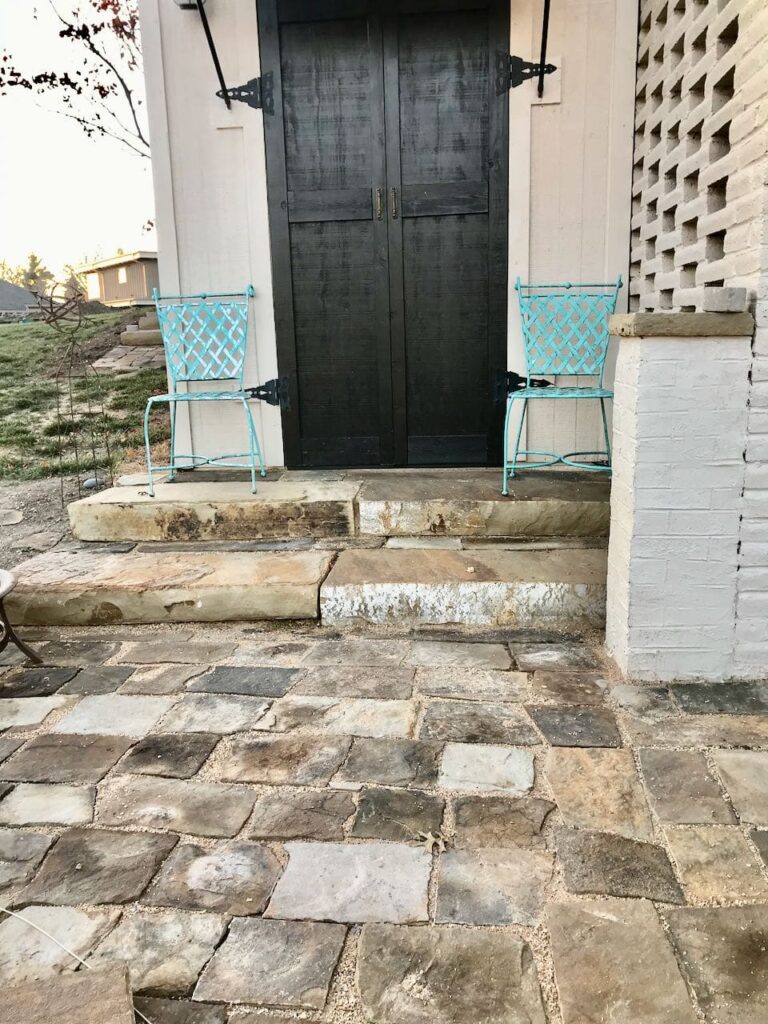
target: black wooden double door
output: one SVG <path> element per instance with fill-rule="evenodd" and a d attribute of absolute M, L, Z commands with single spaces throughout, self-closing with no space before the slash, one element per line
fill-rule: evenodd
<path fill-rule="evenodd" d="M 273 72 L 275 113 L 265 115 L 273 276 L 280 373 L 289 377 L 292 405 L 283 415 L 286 461 L 289 466 L 484 465 L 499 461 L 500 417 L 492 396 L 494 375 L 505 367 L 507 283 L 507 94 L 496 94 L 497 52 L 508 48 L 508 0 L 258 0 L 262 72 Z"/>

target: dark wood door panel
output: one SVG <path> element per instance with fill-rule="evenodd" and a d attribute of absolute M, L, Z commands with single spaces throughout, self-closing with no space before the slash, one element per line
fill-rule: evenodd
<path fill-rule="evenodd" d="M 263 68 L 275 69 L 275 116 L 265 119 L 279 368 L 292 379 L 293 408 L 284 414 L 285 461 L 292 466 L 483 464 L 498 450 L 499 424 L 492 405 L 490 382 L 496 369 L 503 369 L 506 326 L 507 99 L 495 96 L 495 52 L 508 46 L 508 0 L 258 0 Z"/>

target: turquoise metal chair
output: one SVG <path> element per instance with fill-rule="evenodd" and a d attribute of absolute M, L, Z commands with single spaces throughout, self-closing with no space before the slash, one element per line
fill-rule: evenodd
<path fill-rule="evenodd" d="M 256 493 L 256 459 L 263 478 L 266 474 L 260 445 L 249 403 L 252 393 L 244 388 L 244 365 L 247 341 L 249 300 L 255 293 L 251 284 L 243 292 L 161 297 L 155 289 L 153 293 L 171 384 L 170 394 L 151 396 L 146 407 L 144 421 L 145 446 L 149 479 L 149 494 L 154 497 L 153 471 L 169 471 L 169 480 L 173 482 L 178 469 L 210 464 L 241 468 L 241 464 L 229 460 L 250 458 L 252 492 Z M 178 455 L 175 451 L 177 402 L 234 401 L 242 404 L 248 429 L 249 451 L 218 456 Z M 171 418 L 170 463 L 165 466 L 152 466 L 148 419 L 155 403 L 169 403 Z M 230 390 L 178 391 L 178 384 L 235 381 L 236 387 Z M 185 467 L 177 464 L 184 459 Z"/>
<path fill-rule="evenodd" d="M 523 462 L 524 469 L 542 468 L 560 463 L 582 469 L 611 472 L 611 449 L 605 406 L 605 400 L 613 398 L 613 392 L 603 387 L 603 377 L 609 342 L 609 317 L 614 312 L 622 280 L 604 284 L 523 284 L 518 276 L 515 286 L 519 302 L 526 359 L 526 375 L 525 386 L 508 394 L 504 431 L 504 456 L 503 495 L 508 495 L 508 479 L 515 477 L 520 456 L 539 456 L 543 461 Z M 600 401 L 606 449 L 602 451 L 580 451 L 563 454 L 542 450 L 521 450 L 519 446 L 529 401 L 544 399 L 595 399 Z M 535 373 L 550 376 L 564 375 L 597 378 L 597 386 L 562 387 L 533 385 L 532 378 Z M 508 455 L 510 418 L 518 400 L 523 403 L 512 459 Z M 603 457 L 607 464 L 581 461 L 587 455 Z"/>

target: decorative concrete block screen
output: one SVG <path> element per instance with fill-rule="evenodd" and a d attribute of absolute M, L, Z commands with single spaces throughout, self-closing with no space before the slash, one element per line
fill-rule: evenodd
<path fill-rule="evenodd" d="M 737 285 L 753 286 L 759 267 L 760 243 L 754 228 L 761 211 L 762 169 L 765 147 L 760 100 L 768 86 L 765 47 L 767 10 L 765 0 L 641 0 L 639 34 L 631 247 L 630 309 L 694 311 L 704 309 L 704 293 L 707 286 Z"/>

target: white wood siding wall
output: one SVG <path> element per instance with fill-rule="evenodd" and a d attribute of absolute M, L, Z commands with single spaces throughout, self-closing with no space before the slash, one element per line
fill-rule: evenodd
<path fill-rule="evenodd" d="M 547 79 L 543 103 L 536 98 L 534 82 L 512 91 L 510 109 L 510 285 L 518 273 L 524 279 L 554 281 L 627 277 L 628 261 L 637 12 L 637 0 L 553 0 L 548 54 L 561 70 Z M 230 112 L 215 94 L 217 83 L 197 13 L 181 10 L 170 0 L 140 0 L 156 198 L 161 290 L 170 293 L 235 289 L 253 282 L 255 290 L 246 378 L 251 383 L 277 376 L 262 113 L 237 103 Z M 259 74 L 258 30 L 254 0 L 211 0 L 207 9 L 228 85 L 238 85 Z M 528 445 L 566 450 L 595 448 L 599 438 L 597 414 L 584 403 L 562 402 L 533 410 Z M 202 403 L 179 436 L 179 452 L 187 445 L 196 453 L 245 450 L 245 429 L 237 409 Z M 510 51 L 526 59 L 538 60 L 543 0 L 513 0 Z M 284 461 L 279 412 L 258 403 L 255 410 L 268 464 Z M 524 370 L 516 302 L 510 291 L 509 368 Z"/>

